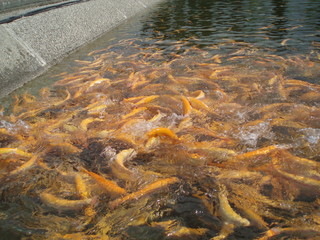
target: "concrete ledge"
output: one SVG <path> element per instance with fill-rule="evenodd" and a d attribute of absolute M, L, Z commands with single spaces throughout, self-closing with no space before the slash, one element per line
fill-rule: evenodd
<path fill-rule="evenodd" d="M 119 25 L 121 23 L 144 9 L 162 0 L 138 0 L 134 1 L 130 0 L 92 0 L 77 4 L 54 9 L 31 16 L 21 18 L 13 22 L 0 25 L 0 98 L 8 94 L 15 89 L 21 86 L 26 82 L 41 74 L 51 66 L 56 63 L 68 54 L 83 45 L 95 39 L 104 33 Z"/>

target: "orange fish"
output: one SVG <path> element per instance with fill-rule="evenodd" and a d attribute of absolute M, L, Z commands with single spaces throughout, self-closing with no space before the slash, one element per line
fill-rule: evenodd
<path fill-rule="evenodd" d="M 110 180 L 108 180 L 101 176 L 95 173 L 89 171 L 83 168 L 80 168 L 80 170 L 86 173 L 92 177 L 99 185 L 104 191 L 110 194 L 111 194 L 111 196 L 115 197 L 117 196 L 126 194 L 126 190 L 117 185 L 116 183 Z"/>

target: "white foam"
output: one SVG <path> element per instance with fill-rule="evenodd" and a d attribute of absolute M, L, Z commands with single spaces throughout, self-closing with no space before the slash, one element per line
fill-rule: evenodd
<path fill-rule="evenodd" d="M 17 130 L 23 128 L 21 129 L 25 129 L 25 130 L 30 128 L 30 126 L 25 122 L 21 120 L 19 120 L 15 123 L 11 123 L 7 121 L 3 120 L 0 120 L 0 128 L 4 128 L 10 132 L 14 132 L 13 133 L 17 132 Z"/>
<path fill-rule="evenodd" d="M 240 130 L 236 135 L 235 133 L 235 137 L 239 139 L 244 143 L 249 146 L 255 148 L 257 145 L 259 138 L 264 137 L 262 138 L 271 139 L 274 137 L 274 133 L 271 131 L 271 127 L 269 123 L 270 122 L 263 122 L 256 125 L 247 127 L 240 128 Z"/>
<path fill-rule="evenodd" d="M 138 122 L 131 124 L 133 125 L 125 126 L 127 127 L 123 128 L 123 132 L 126 132 L 133 136 L 138 137 L 142 137 L 148 132 L 154 128 L 159 127 L 159 125 L 157 121 L 155 122 L 149 122 L 146 120 L 142 119 Z"/>
<path fill-rule="evenodd" d="M 301 129 L 300 132 L 302 132 L 304 134 L 303 138 L 307 140 L 309 143 L 313 144 L 317 144 L 319 142 L 320 138 L 320 129 L 310 128 L 303 128 L 305 129 Z"/>
<path fill-rule="evenodd" d="M 116 149 L 113 148 L 109 146 L 108 146 L 101 152 L 101 156 L 103 156 L 112 161 L 113 160 L 116 158 Z"/>
<path fill-rule="evenodd" d="M 179 115 L 175 113 L 174 113 L 169 116 L 167 118 L 168 123 L 167 123 L 169 128 L 175 127 L 176 124 L 181 121 L 184 117 L 183 115 Z"/>

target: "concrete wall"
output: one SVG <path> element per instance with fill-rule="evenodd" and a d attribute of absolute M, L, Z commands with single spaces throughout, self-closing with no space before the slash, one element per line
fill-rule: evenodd
<path fill-rule="evenodd" d="M 91 0 L 75 4 L 53 9 L 30 16 L 20 18 L 12 22 L 0 24 L 0 98 L 8 94 L 28 81 L 41 74 L 68 54 L 82 45 L 95 39 L 99 36 L 117 26 L 127 19 L 162 0 Z"/>
<path fill-rule="evenodd" d="M 38 6 L 50 4 L 64 1 L 66 0 L 0 0 L 0 12 L 5 11 L 10 11 L 12 10 L 25 8 L 33 6 Z"/>

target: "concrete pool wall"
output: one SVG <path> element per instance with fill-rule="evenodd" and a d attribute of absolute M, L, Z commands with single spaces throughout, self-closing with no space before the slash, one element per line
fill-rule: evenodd
<path fill-rule="evenodd" d="M 0 24 L 0 98 L 1 98 L 20 87 L 26 82 L 38 76 L 71 52 L 83 45 L 95 39 L 118 25 L 133 16 L 156 3 L 162 0 L 88 0 L 73 4 L 51 8 L 46 11 L 40 11 L 35 14 L 26 14 L 18 16 L 15 21 L 3 21 Z"/>

